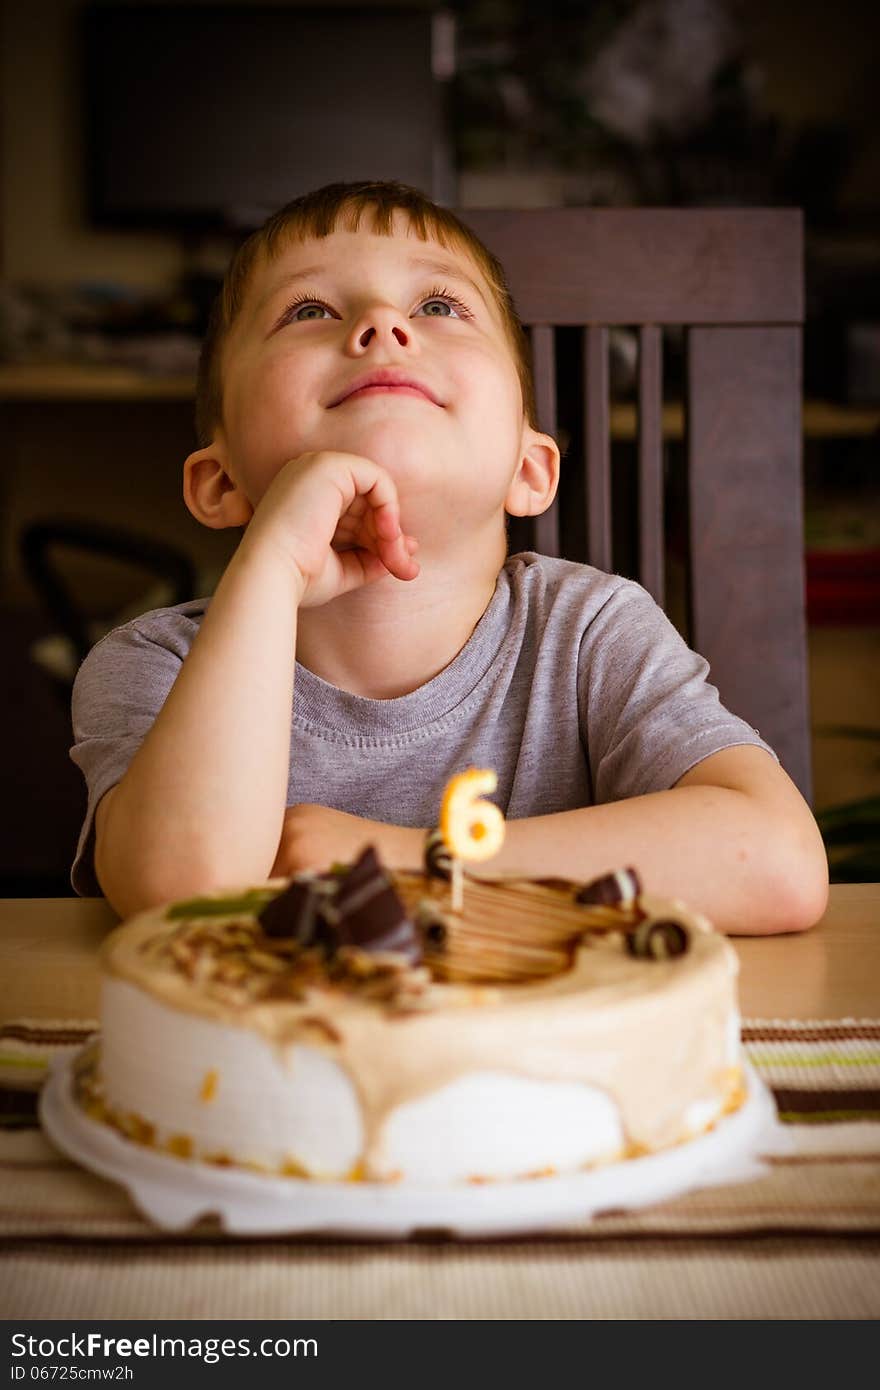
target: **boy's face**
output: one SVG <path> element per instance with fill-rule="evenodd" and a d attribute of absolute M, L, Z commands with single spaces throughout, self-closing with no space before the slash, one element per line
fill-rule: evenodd
<path fill-rule="evenodd" d="M 230 473 L 254 508 L 287 460 L 315 450 L 339 450 L 367 456 L 388 469 L 399 488 L 404 528 L 414 533 L 467 520 L 467 528 L 503 512 L 505 496 L 533 431 L 524 422 L 521 391 L 511 348 L 490 288 L 468 253 L 411 235 L 405 217 L 396 213 L 392 235 L 379 235 L 366 223 L 356 232 L 340 229 L 323 238 L 293 243 L 272 261 L 259 263 L 223 351 L 224 417 L 217 438 Z"/>

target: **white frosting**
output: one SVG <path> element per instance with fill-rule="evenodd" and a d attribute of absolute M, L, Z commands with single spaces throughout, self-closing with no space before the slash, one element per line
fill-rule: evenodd
<path fill-rule="evenodd" d="M 276 1169 L 293 1160 L 316 1176 L 347 1176 L 363 1151 L 362 1115 L 353 1084 L 344 1070 L 321 1050 L 302 1043 L 273 1046 L 252 1030 L 233 1028 L 206 1018 L 183 1014 L 121 980 L 106 982 L 103 993 L 103 1028 L 114 1044 L 104 1051 L 102 1069 L 106 1097 L 112 1108 L 144 1117 L 163 1117 L 156 1136 L 161 1143 L 178 1134 L 192 1139 L 194 1156 L 230 1155 L 230 1137 L 234 1135 L 235 1159 Z M 203 1100 L 205 1090 L 214 1094 Z"/>
<path fill-rule="evenodd" d="M 741 1058 L 741 1017 L 739 1011 L 734 1008 L 728 1017 L 726 1035 L 726 1056 L 728 1065 L 732 1067 L 740 1064 Z"/>
<path fill-rule="evenodd" d="M 449 1084 L 419 1100 L 397 1107 L 383 1129 L 377 1177 L 388 1178 L 398 1175 L 405 1181 L 443 1184 L 486 1175 L 498 1178 L 512 1178 L 553 1168 L 561 1171 L 619 1157 L 625 1141 L 617 1106 L 600 1089 L 579 1083 L 543 1082 L 491 1072 L 478 1072 Z"/>
<path fill-rule="evenodd" d="M 688 1107 L 685 1113 L 684 1129 L 687 1137 L 695 1137 L 703 1132 L 716 1122 L 722 1113 L 723 1107 L 722 1101 L 716 1097 L 693 1102 Z"/>
<path fill-rule="evenodd" d="M 362 1152 L 364 1135 L 358 1098 L 346 1072 L 330 1056 L 304 1043 L 272 1044 L 251 1030 L 236 1029 L 203 1017 L 184 1015 L 121 980 L 104 985 L 103 1026 L 115 1045 L 104 1054 L 102 1069 L 106 1099 L 115 1111 L 163 1118 L 156 1136 L 160 1145 L 179 1135 L 192 1140 L 194 1157 L 228 1155 L 231 1135 L 235 1136 L 235 1160 L 275 1169 L 294 1162 L 316 1177 L 343 1178 L 353 1170 Z M 552 1167 L 565 1170 L 619 1156 L 625 1140 L 617 1107 L 601 1089 L 571 1082 L 542 1082 L 495 1072 L 476 1072 L 393 1110 L 381 1134 L 378 1177 L 441 1184 L 482 1176 L 514 1177 Z"/>

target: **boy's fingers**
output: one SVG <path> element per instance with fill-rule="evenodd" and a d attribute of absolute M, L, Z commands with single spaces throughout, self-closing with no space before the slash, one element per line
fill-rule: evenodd
<path fill-rule="evenodd" d="M 420 571 L 419 563 L 412 558 L 418 544 L 417 539 L 404 534 L 401 527 L 399 501 L 395 484 L 390 474 L 370 460 L 350 455 L 346 460 L 352 493 L 339 522 L 334 545 L 345 575 L 344 588 L 376 579 L 389 572 L 396 577 L 405 580 L 415 579 Z M 364 529 L 371 538 L 363 545 Z"/>
<path fill-rule="evenodd" d="M 353 489 L 352 506 L 361 496 L 374 511 L 377 526 L 387 527 L 389 524 L 385 518 L 391 514 L 395 526 L 399 526 L 398 500 L 396 488 L 392 478 L 386 471 L 368 460 L 349 456 L 348 464 L 349 473 Z"/>
<path fill-rule="evenodd" d="M 339 553 L 340 570 L 342 577 L 338 592 L 346 592 L 383 577 L 388 571 L 381 559 L 370 551 L 359 549 Z"/>
<path fill-rule="evenodd" d="M 391 542 L 401 535 L 399 509 L 396 501 L 383 503 L 376 507 L 374 513 L 374 521 L 377 536 Z"/>
<path fill-rule="evenodd" d="M 420 569 L 418 562 L 411 557 L 418 546 L 418 540 L 403 534 L 400 524 L 399 502 L 393 480 L 382 469 L 366 495 L 373 510 L 373 520 L 380 559 L 389 572 L 401 579 L 408 580 L 416 577 Z"/>
<path fill-rule="evenodd" d="M 415 578 L 420 570 L 418 563 L 412 556 L 405 542 L 405 538 L 401 536 L 389 545 L 379 545 L 380 556 L 387 569 L 398 578 L 406 580 Z"/>

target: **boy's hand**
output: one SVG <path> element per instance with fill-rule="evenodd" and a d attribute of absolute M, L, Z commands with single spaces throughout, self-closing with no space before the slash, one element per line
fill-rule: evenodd
<path fill-rule="evenodd" d="M 421 865 L 425 833 L 422 829 L 390 825 L 315 804 L 300 804 L 286 808 L 281 838 L 271 876 L 288 876 L 306 870 L 326 870 L 335 862 L 353 862 L 366 846 L 372 844 L 385 864 L 399 868 L 418 869 Z"/>
<path fill-rule="evenodd" d="M 419 574 L 419 565 L 412 557 L 418 542 L 401 531 L 397 489 L 389 472 L 365 457 L 342 452 L 318 451 L 291 460 L 282 468 L 259 503 L 246 532 L 246 543 L 253 546 L 269 536 L 283 551 L 301 585 L 300 607 L 320 606 L 339 595 L 390 574 L 402 580 L 412 580 Z"/>

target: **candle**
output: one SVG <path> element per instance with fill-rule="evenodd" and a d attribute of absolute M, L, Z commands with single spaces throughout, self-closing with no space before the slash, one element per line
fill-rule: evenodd
<path fill-rule="evenodd" d="M 494 792 L 498 786 L 495 770 L 471 768 L 451 778 L 445 789 L 440 812 L 440 830 L 452 857 L 452 909 L 461 912 L 463 905 L 463 860 L 484 861 L 496 854 L 503 843 L 505 832 L 505 819 L 499 807 L 484 798 L 484 794 Z"/>

